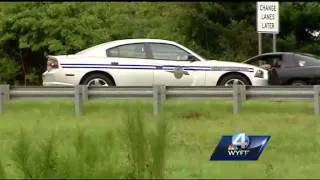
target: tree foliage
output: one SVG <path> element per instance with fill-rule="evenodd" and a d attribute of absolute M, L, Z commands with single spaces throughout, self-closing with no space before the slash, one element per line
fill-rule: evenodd
<path fill-rule="evenodd" d="M 100 43 L 118 39 L 133 38 L 157 38 L 175 41 L 192 49 L 208 59 L 218 59 L 232 61 L 242 61 L 249 57 L 257 54 L 256 11 L 256 2 L 242 2 L 238 3 L 226 2 L 105 2 L 65 2 L 45 3 L 41 2 L 15 3 L 0 3 L 0 44 L 1 48 L 0 55 L 0 83 L 15 80 L 25 83 L 41 83 L 41 73 L 45 70 L 46 60 L 44 54 L 71 54 Z M 281 2 L 280 7 L 280 33 L 277 40 L 278 51 L 300 51 L 320 55 L 319 33 L 320 27 L 320 6 L 318 2 Z M 272 41 L 271 36 L 264 35 L 263 40 L 264 52 L 271 50 Z M 37 78 L 31 78 L 35 73 Z"/>

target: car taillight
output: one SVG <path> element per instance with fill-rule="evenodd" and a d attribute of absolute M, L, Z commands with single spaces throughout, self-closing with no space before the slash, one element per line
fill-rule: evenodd
<path fill-rule="evenodd" d="M 54 69 L 58 69 L 59 67 L 58 60 L 54 58 L 50 58 L 47 63 L 47 69 L 49 70 Z"/>

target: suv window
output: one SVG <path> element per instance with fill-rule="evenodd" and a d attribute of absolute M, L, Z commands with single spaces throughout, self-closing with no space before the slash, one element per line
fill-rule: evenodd
<path fill-rule="evenodd" d="M 158 43 L 150 43 L 150 48 L 152 52 L 153 58 L 153 59 L 162 60 L 168 60 L 183 61 L 187 61 L 190 54 L 184 50 L 176 46 L 170 44 Z"/>
<path fill-rule="evenodd" d="M 135 44 L 131 44 L 118 46 L 107 50 L 107 57 L 112 57 L 129 58 L 146 58 L 146 56 L 145 47 L 143 43 L 137 43 Z"/>

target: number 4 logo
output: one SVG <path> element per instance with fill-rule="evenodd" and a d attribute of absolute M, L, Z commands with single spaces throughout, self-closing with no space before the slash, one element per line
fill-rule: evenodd
<path fill-rule="evenodd" d="M 249 141 L 245 139 L 247 138 L 246 137 L 245 133 L 241 133 L 234 135 L 232 138 L 232 144 L 237 146 L 241 146 L 241 148 L 245 149 L 248 145 Z"/>

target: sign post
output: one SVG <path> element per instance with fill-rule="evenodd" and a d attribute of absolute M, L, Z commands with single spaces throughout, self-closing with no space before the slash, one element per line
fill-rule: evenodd
<path fill-rule="evenodd" d="M 262 2 L 257 2 L 256 9 L 257 7 L 257 26 L 259 49 L 259 54 L 263 53 L 262 52 L 262 37 L 261 37 L 263 33 L 268 34 L 273 34 L 273 52 L 276 52 L 276 36 L 279 32 L 279 2 L 275 1 L 260 1 Z"/>
<path fill-rule="evenodd" d="M 262 33 L 258 33 L 258 53 L 259 55 L 262 54 Z"/>

